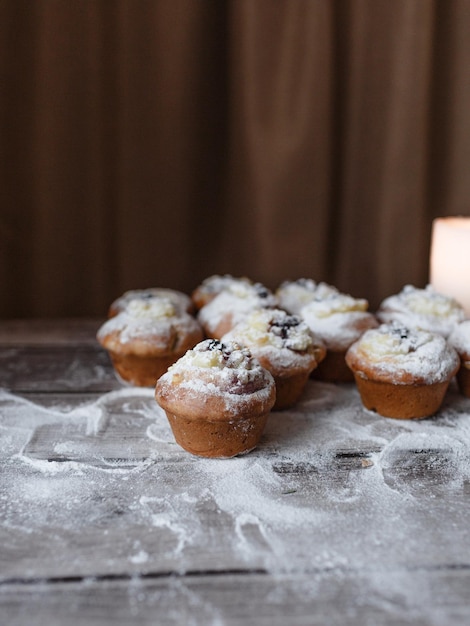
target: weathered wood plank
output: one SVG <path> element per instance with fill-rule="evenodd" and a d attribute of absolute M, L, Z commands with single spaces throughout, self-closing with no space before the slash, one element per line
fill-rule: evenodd
<path fill-rule="evenodd" d="M 470 572 L 466 569 L 441 568 L 430 570 L 399 568 L 362 569 L 335 568 L 315 571 L 309 574 L 289 574 L 267 575 L 247 572 L 163 578 L 134 578 L 130 580 L 92 580 L 22 585 L 16 584 L 0 587 L 0 615 L 8 626 L 23 626 L 27 624 L 50 626 L 94 626 L 102 624 L 152 626 L 179 626 L 186 624 L 210 626 L 301 626 L 386 625 L 441 626 L 469 624 L 470 618 L 468 591 L 470 584 Z"/>
<path fill-rule="evenodd" d="M 8 320 L 0 322 L 0 388 L 18 392 L 89 392 L 98 391 L 105 392 L 123 386 L 115 377 L 109 357 L 96 340 L 96 333 L 103 320 L 91 319 L 70 319 L 36 320 Z"/>
<path fill-rule="evenodd" d="M 466 403 L 456 395 L 442 416 L 420 423 L 389 421 L 362 410 L 355 390 L 312 382 L 297 409 L 272 415 L 259 448 L 247 456 L 229 460 L 208 460 L 190 456 L 175 444 L 165 416 L 153 400 L 153 390 L 127 388 L 100 396 L 84 404 L 77 400 L 68 407 L 35 403 L 33 394 L 24 399 L 10 394 L 0 395 L 1 454 L 4 460 L 0 481 L 0 571 L 5 581 L 14 578 L 93 576 L 195 571 L 260 570 L 271 572 L 284 568 L 300 571 L 344 565 L 366 568 L 386 563 L 393 567 L 423 566 L 470 563 L 468 511 L 470 441 Z"/>
<path fill-rule="evenodd" d="M 122 387 L 115 375 L 108 354 L 97 345 L 85 345 L 69 346 L 65 349 L 61 346 L 14 346 L 0 348 L 0 387 L 14 392 L 88 392 L 99 391 L 104 392 Z"/>
<path fill-rule="evenodd" d="M 435 474 L 428 482 L 424 477 L 411 490 L 405 482 L 390 482 L 382 477 L 380 466 L 357 472 L 335 470 L 293 478 L 277 475 L 266 460 L 245 458 L 235 461 L 219 461 L 211 465 L 195 460 L 169 463 L 158 459 L 132 470 L 102 470 L 73 466 L 54 469 L 54 473 L 38 473 L 36 465 L 20 472 L 15 464 L 2 475 L 0 572 L 2 580 L 56 577 L 86 577 L 145 573 L 162 574 L 191 571 L 262 570 L 269 572 L 288 570 L 307 572 L 315 568 L 355 567 L 359 569 L 387 565 L 391 567 L 432 567 L 446 565 L 470 566 L 468 515 L 468 491 L 453 488 L 451 478 L 435 483 Z"/>
<path fill-rule="evenodd" d="M 0 346 L 75 346 L 94 345 L 96 341 L 96 332 L 105 319 L 68 318 L 64 319 L 24 319 L 4 320 L 0 321 Z"/>

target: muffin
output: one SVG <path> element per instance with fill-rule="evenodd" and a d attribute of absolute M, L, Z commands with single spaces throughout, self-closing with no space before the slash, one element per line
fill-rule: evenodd
<path fill-rule="evenodd" d="M 463 307 L 454 299 L 435 291 L 431 285 L 427 285 L 423 290 L 407 284 L 400 293 L 388 297 L 382 302 L 377 311 L 377 317 L 381 323 L 389 323 L 393 321 L 410 328 L 416 328 L 440 334 L 447 338 L 454 327 L 465 319 L 465 313 Z"/>
<path fill-rule="evenodd" d="M 132 300 L 139 300 L 148 301 L 157 298 L 167 298 L 178 312 L 192 313 L 194 310 L 194 306 L 190 297 L 183 292 L 167 288 L 148 288 L 144 289 L 132 290 L 128 291 L 113 301 L 109 308 L 108 313 L 109 318 L 113 317 L 122 311 Z"/>
<path fill-rule="evenodd" d="M 294 281 L 284 281 L 277 289 L 275 293 L 278 300 L 279 307 L 292 314 L 299 314 L 301 309 L 311 301 L 321 299 L 332 293 L 338 293 L 338 289 L 323 282 L 317 283 L 311 279 L 304 278 L 300 278 Z"/>
<path fill-rule="evenodd" d="M 195 307 L 198 310 L 207 304 L 228 287 L 237 284 L 252 284 L 252 281 L 246 277 L 234 277 L 228 273 L 224 275 L 214 275 L 207 278 L 197 287 L 193 291 L 191 295 L 192 300 Z"/>
<path fill-rule="evenodd" d="M 276 402 L 273 409 L 278 410 L 290 407 L 298 400 L 308 380 L 310 374 L 321 360 L 325 357 L 326 349 L 310 330 L 300 317 L 291 315 L 281 309 L 260 309 L 249 314 L 222 338 L 222 342 L 235 341 L 249 348 L 252 354 L 272 375 L 276 384 Z"/>
<path fill-rule="evenodd" d="M 197 317 L 205 333 L 206 337 L 219 339 L 228 332 L 249 313 L 257 309 L 272 308 L 276 306 L 277 300 L 270 290 L 260 283 L 251 284 L 240 282 L 230 285 L 199 310 Z"/>
<path fill-rule="evenodd" d="M 457 382 L 460 390 L 463 395 L 470 397 L 470 320 L 466 320 L 456 326 L 450 335 L 448 341 L 458 353 L 461 362 L 459 370 L 457 373 Z"/>
<path fill-rule="evenodd" d="M 368 300 L 356 298 L 340 292 L 333 287 L 327 289 L 322 286 L 316 298 L 301 308 L 300 314 L 311 330 L 324 344 L 327 350 L 326 356 L 312 374 L 314 378 L 325 381 L 334 382 L 353 382 L 354 378 L 345 361 L 345 355 L 348 348 L 367 330 L 378 326 L 375 316 L 368 311 Z"/>
<path fill-rule="evenodd" d="M 246 453 L 256 447 L 262 435 L 269 413 L 275 402 L 276 391 L 273 377 L 251 354 L 249 350 L 233 342 L 222 343 L 217 340 L 208 339 L 201 342 L 183 356 L 158 380 L 155 390 L 155 398 L 160 407 L 165 410 L 176 441 L 183 448 L 193 454 L 205 457 L 226 458 Z"/>
<path fill-rule="evenodd" d="M 184 353 L 198 343 L 203 337 L 202 329 L 195 318 L 186 313 L 179 312 L 168 298 L 132 299 L 121 312 L 106 321 L 98 330 L 97 337 L 100 344 L 108 351 L 117 376 L 124 382 L 138 386 L 154 386 L 160 375 Z"/>
<path fill-rule="evenodd" d="M 456 352 L 441 335 L 417 329 L 409 329 L 396 324 L 383 324 L 377 328 L 366 331 L 359 340 L 350 347 L 346 355 L 346 362 L 353 372 L 362 402 L 367 409 L 374 410 L 382 416 L 401 419 L 417 419 L 427 417 L 437 412 L 441 405 L 451 380 L 459 368 L 459 358 Z"/>

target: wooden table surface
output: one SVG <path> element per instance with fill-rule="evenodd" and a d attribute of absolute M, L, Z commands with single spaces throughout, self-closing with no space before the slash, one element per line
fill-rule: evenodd
<path fill-rule="evenodd" d="M 100 320 L 70 321 L 0 322 L 0 623 L 7 625 L 59 625 L 200 624 L 209 625 L 400 624 L 445 625 L 470 623 L 470 400 L 461 397 L 453 384 L 438 416 L 415 422 L 385 419 L 363 409 L 354 386 L 310 382 L 296 409 L 271 414 L 260 447 L 248 455 L 228 460 L 197 459 L 176 446 L 165 417 L 153 399 L 153 390 L 122 386 L 115 378 L 107 355 L 94 340 Z"/>

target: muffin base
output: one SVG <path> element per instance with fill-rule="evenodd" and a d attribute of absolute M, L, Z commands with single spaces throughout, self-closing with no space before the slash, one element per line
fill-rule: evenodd
<path fill-rule="evenodd" d="M 371 380 L 355 374 L 355 379 L 364 407 L 376 412 L 385 417 L 397 419 L 421 419 L 431 416 L 439 410 L 449 385 L 448 381 L 439 383 L 414 385 L 396 384 Z"/>
<path fill-rule="evenodd" d="M 310 376 L 310 372 L 301 373 L 288 377 L 277 377 L 273 375 L 276 387 L 276 400 L 272 410 L 275 411 L 286 409 L 295 404 L 301 395 Z"/>
<path fill-rule="evenodd" d="M 346 351 L 334 351 L 328 350 L 325 357 L 312 372 L 311 377 L 314 379 L 326 382 L 345 383 L 354 382 L 354 375 L 346 363 L 345 358 Z"/>
<path fill-rule="evenodd" d="M 228 458 L 247 453 L 254 449 L 258 444 L 262 435 L 269 413 L 247 418 L 230 421 L 214 421 L 190 418 L 165 411 L 176 441 L 182 448 L 194 455 L 211 458 Z"/>
<path fill-rule="evenodd" d="M 164 356 L 156 357 L 144 357 L 130 354 L 124 355 L 110 352 L 110 357 L 116 374 L 121 381 L 133 385 L 141 387 L 154 387 L 158 379 L 179 357 L 179 355 Z"/>
<path fill-rule="evenodd" d="M 462 362 L 459 370 L 456 376 L 459 389 L 462 394 L 467 397 L 470 397 L 470 362 L 467 367 L 467 362 Z"/>

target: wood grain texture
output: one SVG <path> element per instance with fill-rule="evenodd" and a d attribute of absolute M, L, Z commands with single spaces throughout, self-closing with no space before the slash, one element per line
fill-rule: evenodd
<path fill-rule="evenodd" d="M 105 319 L 64 318 L 66 319 L 22 319 L 2 320 L 0 324 L 0 345 L 5 346 L 11 345 L 16 346 L 22 345 L 35 346 L 53 345 L 68 346 L 74 345 L 82 347 L 85 345 L 90 346 L 96 346 L 96 332 Z"/>
<path fill-rule="evenodd" d="M 59 346 L 12 346 L 0 349 L 0 387 L 19 392 L 32 392 L 36 391 L 55 392 L 73 392 L 78 393 L 94 391 L 107 391 L 121 387 L 117 381 L 107 353 L 95 346 L 71 346 L 65 349 Z"/>
<path fill-rule="evenodd" d="M 22 626 L 27 623 L 55 626 L 70 624 L 77 626 L 92 626 L 104 624 L 153 626 L 159 624 L 178 626 L 185 624 L 240 626 L 269 626 L 273 624 L 288 624 L 292 626 L 314 626 L 356 624 L 428 626 L 432 624 L 467 624 L 469 615 L 468 600 L 469 572 L 461 569 L 414 570 L 385 568 L 378 570 L 347 570 L 339 568 L 307 574 L 268 575 L 256 572 L 246 572 L 165 577 L 138 577 L 131 579 L 70 581 L 46 582 L 31 585 L 13 584 L 1 589 L 2 613 L 10 626 Z"/>

